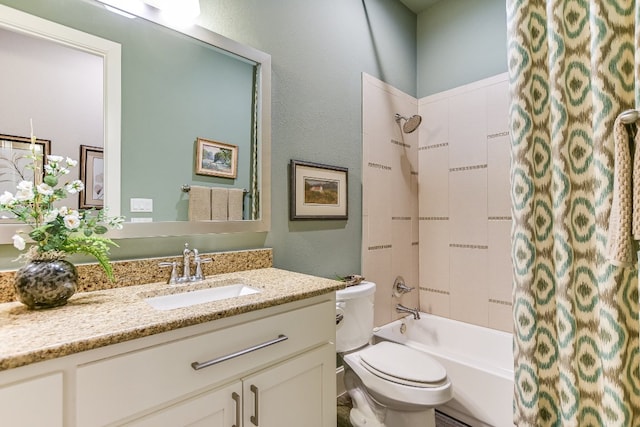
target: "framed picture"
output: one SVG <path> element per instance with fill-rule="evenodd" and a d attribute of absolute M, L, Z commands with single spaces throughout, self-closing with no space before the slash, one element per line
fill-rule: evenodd
<path fill-rule="evenodd" d="M 226 178 L 236 178 L 237 174 L 238 156 L 238 146 L 201 138 L 197 138 L 196 159 L 196 166 L 195 173 L 201 175 L 214 176 Z"/>
<path fill-rule="evenodd" d="M 319 219 L 335 219 L 344 220 L 348 219 L 347 197 L 348 189 L 348 168 L 325 165 L 295 160 L 291 160 L 290 167 L 290 220 Z"/>
<path fill-rule="evenodd" d="M 18 136 L 4 135 L 0 135 L 0 194 L 8 191 L 15 194 L 17 184 L 22 180 L 33 181 L 37 184 L 41 182 L 44 176 L 44 169 L 43 167 L 46 163 L 46 158 L 51 152 L 51 144 L 50 140 L 36 139 L 35 146 L 35 152 L 41 156 L 36 167 L 39 173 L 34 178 L 34 171 L 31 166 L 32 162 L 31 156 L 31 138 Z"/>
<path fill-rule="evenodd" d="M 85 188 L 79 195 L 79 209 L 86 209 L 93 208 L 100 209 L 104 207 L 104 189 L 105 185 L 104 174 L 104 163 L 103 148 L 84 145 L 80 145 L 80 160 L 79 164 L 80 172 L 80 180 L 84 182 Z"/>

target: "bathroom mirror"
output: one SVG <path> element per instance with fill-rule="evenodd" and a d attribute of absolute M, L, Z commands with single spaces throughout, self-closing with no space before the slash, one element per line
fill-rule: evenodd
<path fill-rule="evenodd" d="M 106 10 L 103 3 L 93 0 L 64 0 L 64 11 L 55 11 L 57 6 L 39 7 L 48 13 L 44 19 L 0 5 L 0 27 L 32 36 L 44 38 L 104 57 L 104 153 L 106 184 L 106 203 L 110 214 L 120 213 L 128 218 L 123 230 L 108 232 L 111 238 L 145 237 L 238 232 L 267 231 L 270 226 L 270 86 L 271 60 L 269 55 L 197 26 L 178 30 L 165 20 L 157 9 L 147 6 L 133 11 L 137 18 L 129 19 Z M 247 189 L 244 220 L 230 221 L 186 221 L 162 217 L 167 211 L 186 210 L 189 195 L 182 190 L 184 184 Z M 206 138 L 238 146 L 238 180 L 196 175 L 195 170 L 196 138 Z M 223 81 L 222 86 L 231 87 L 230 79 L 237 73 L 245 76 L 243 93 L 223 92 L 219 82 L 203 83 L 215 88 L 213 98 L 223 100 L 210 110 L 202 100 L 176 99 L 186 91 L 181 85 L 184 80 L 212 77 L 206 62 L 225 62 L 227 76 L 213 77 Z M 138 65 L 144 59 L 129 44 L 131 38 L 142 42 L 149 57 L 145 61 L 160 60 L 151 69 L 166 70 L 176 64 L 171 79 L 148 73 L 149 65 Z M 130 198 L 147 198 L 153 200 L 153 213 L 129 213 Z M 13 234 L 23 225 L 3 223 L 0 227 L 0 242 L 9 243 Z M 192 44 L 188 48 L 174 47 L 183 54 L 178 57 L 163 57 L 161 46 L 183 42 Z M 97 47 L 81 35 L 91 38 L 91 31 L 97 40 L 112 40 L 122 50 L 122 66 L 115 46 Z M 238 124 L 224 116 L 225 110 L 239 110 L 249 121 Z M 169 122 L 172 128 L 184 128 L 182 134 L 165 135 L 160 124 Z M 163 118 L 163 101 L 167 105 L 191 105 L 192 109 L 182 108 L 179 114 L 168 108 Z M 142 98 L 141 83 L 147 84 L 146 93 L 158 92 L 162 97 L 155 99 Z M 176 163 L 168 165 L 152 158 L 153 153 Z M 241 143 L 233 139 L 237 129 L 241 129 Z M 18 1 L 3 0 L 3 3 L 22 7 Z M 151 40 L 151 33 L 160 33 L 161 41 Z M 194 122 L 197 117 L 211 126 L 201 126 Z M 128 222 L 132 220 L 150 220 L 154 222 Z M 156 188 L 158 192 L 151 194 L 147 188 Z M 240 105 L 235 98 L 242 98 L 244 104 Z M 110 36 L 108 32 L 115 32 L 121 36 Z M 153 115 L 143 115 L 148 109 Z M 62 22 L 63 26 L 50 21 Z M 138 148 L 131 151 L 132 144 Z M 194 59 L 200 62 L 188 63 Z"/>

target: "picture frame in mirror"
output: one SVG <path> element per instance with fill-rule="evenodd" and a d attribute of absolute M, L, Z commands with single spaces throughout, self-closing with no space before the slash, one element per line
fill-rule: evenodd
<path fill-rule="evenodd" d="M 31 137 L 26 137 L 0 134 L 0 194 L 6 191 L 14 191 L 18 183 L 25 180 L 32 181 L 36 184 L 41 182 L 44 175 L 44 171 L 43 167 L 46 163 L 47 156 L 51 154 L 51 140 L 35 138 L 35 152 L 41 156 L 37 168 L 42 174 L 34 178 L 32 169 L 26 166 L 32 164 L 31 155 Z"/>
<path fill-rule="evenodd" d="M 101 209 L 104 207 L 105 181 L 103 148 L 99 147 L 84 145 L 80 145 L 80 159 L 79 163 L 80 173 L 80 180 L 85 183 L 85 187 L 83 191 L 79 192 L 79 209 Z"/>
<path fill-rule="evenodd" d="M 238 146 L 199 137 L 197 140 L 195 174 L 202 175 L 213 176 L 225 178 L 236 178 L 238 165 Z"/>

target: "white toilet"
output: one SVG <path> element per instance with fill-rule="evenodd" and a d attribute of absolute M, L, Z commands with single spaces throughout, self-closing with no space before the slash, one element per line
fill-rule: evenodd
<path fill-rule="evenodd" d="M 345 373 L 344 380 L 346 389 L 354 403 L 350 415 L 351 423 L 357 427 L 435 427 L 435 407 L 445 403 L 452 398 L 453 391 L 445 369 L 437 361 L 427 354 L 397 343 L 383 342 L 369 346 L 373 331 L 373 323 L 375 283 L 363 281 L 361 284 L 337 291 L 337 319 L 342 319 L 337 323 L 336 338 L 336 351 L 343 355 Z"/>

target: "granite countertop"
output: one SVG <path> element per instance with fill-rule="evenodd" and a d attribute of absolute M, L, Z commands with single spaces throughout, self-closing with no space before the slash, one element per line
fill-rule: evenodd
<path fill-rule="evenodd" d="M 265 268 L 210 276 L 206 281 L 193 284 L 169 286 L 163 283 L 148 284 L 75 294 L 64 307 L 33 311 L 18 302 L 0 304 L 0 371 L 142 337 L 303 299 L 327 293 L 343 288 L 344 284 L 338 281 L 272 268 Z M 237 279 L 250 286 L 260 288 L 262 292 L 235 298 L 168 310 L 158 310 L 151 307 L 143 298 L 156 294 L 165 294 L 180 286 L 206 287 L 212 282 L 222 285 L 230 283 L 228 279 Z"/>

